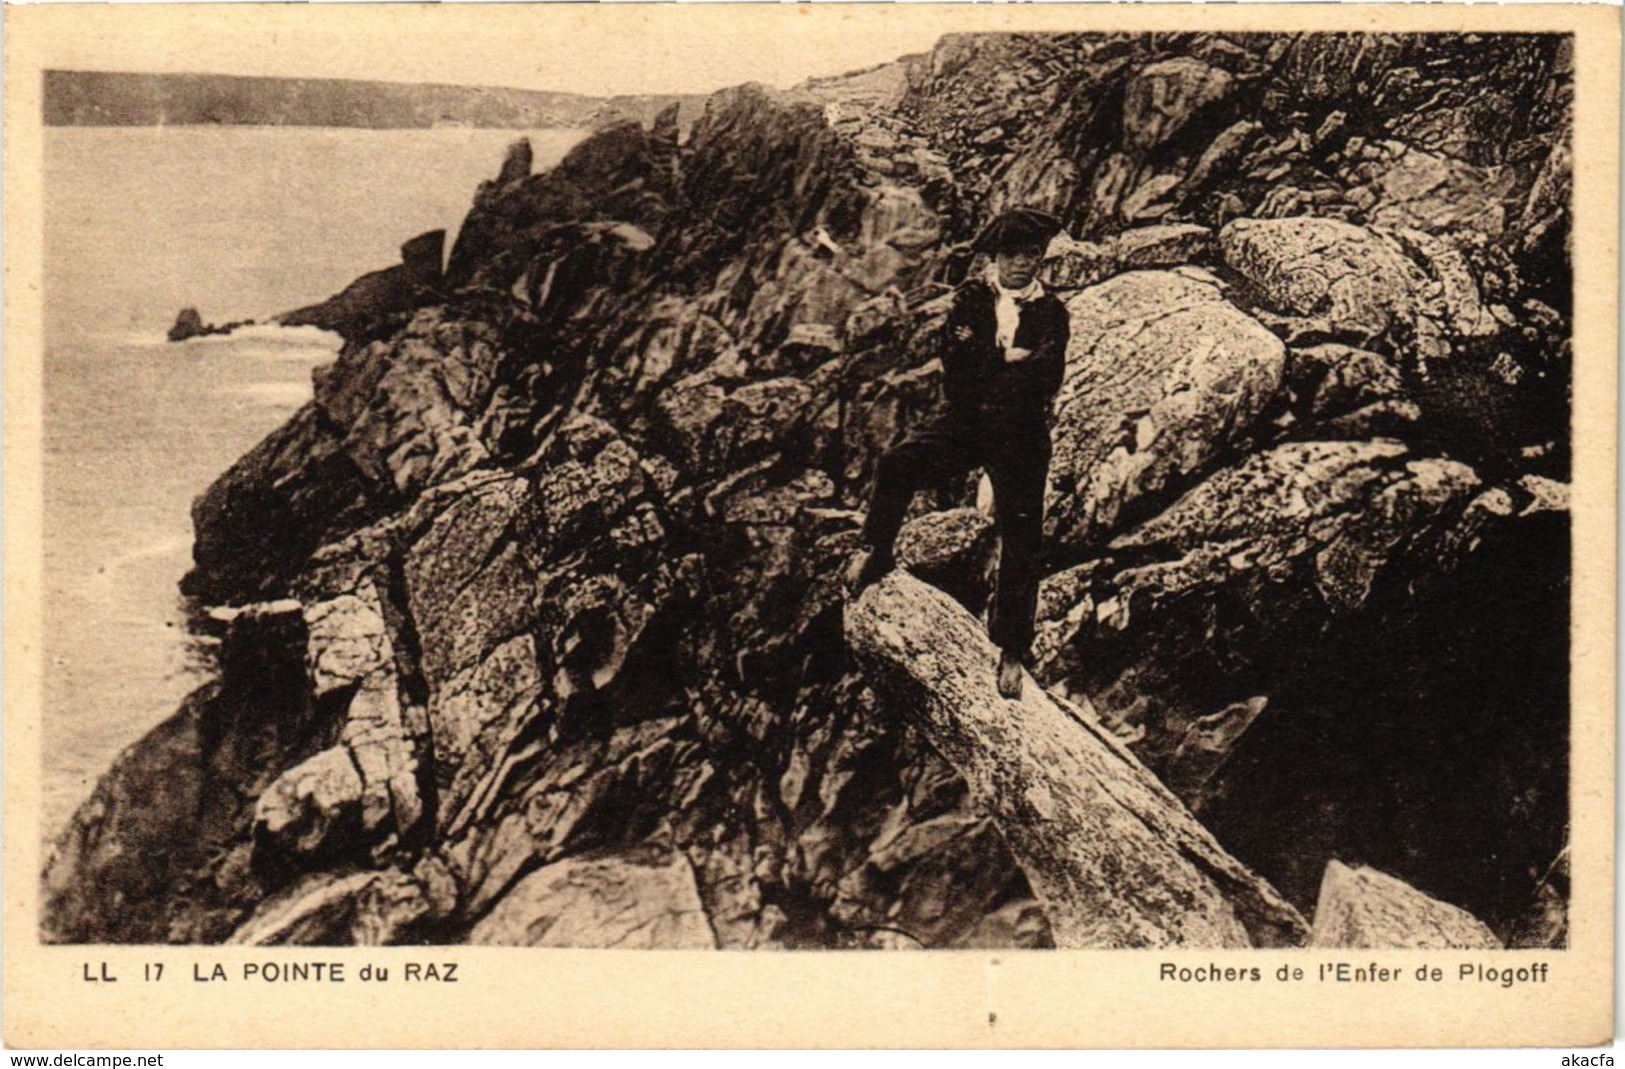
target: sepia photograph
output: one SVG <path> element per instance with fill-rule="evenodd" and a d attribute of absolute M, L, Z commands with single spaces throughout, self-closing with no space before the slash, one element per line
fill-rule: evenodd
<path fill-rule="evenodd" d="M 37 72 L 8 61 L 8 132 L 34 124 L 37 202 L 6 204 L 37 219 L 37 333 L 6 362 L 36 362 L 37 556 L 29 611 L 38 688 L 8 676 L 8 709 L 30 708 L 27 851 L 8 835 L 7 885 L 33 885 L 7 930 L 78 968 L 87 948 L 220 948 L 221 978 L 323 980 L 320 948 L 419 948 L 389 961 L 445 981 L 446 948 L 503 948 L 509 969 L 549 949 L 738 952 L 684 961 L 909 963 L 911 969 L 1105 950 L 1144 985 L 1269 980 L 1399 950 L 1407 974 L 1436 957 L 1460 986 L 1534 1001 L 1580 942 L 1612 952 L 1612 606 L 1577 622 L 1576 502 L 1589 493 L 1599 573 L 1612 587 L 1616 69 L 1578 90 L 1576 29 L 1297 29 L 1283 17 L 1130 27 L 1051 8 L 1030 27 L 940 5 L 903 18 L 809 13 L 822 43 L 794 49 L 794 7 L 706 43 L 701 19 L 663 73 L 648 13 L 499 16 L 548 36 L 619 19 L 627 55 L 569 78 L 510 62 L 292 61 L 271 22 L 340 13 L 201 12 L 241 20 L 243 48 L 227 49 L 42 48 Z M 1583 216 L 1575 162 L 1598 150 L 1609 200 Z M 1610 663 L 1582 721 L 1577 653 L 1598 645 Z M 1577 244 L 1604 242 L 1594 306 L 1576 287 Z M 1603 323 L 1582 354 L 1575 323 L 1596 308 Z M 1588 108 L 1604 135 L 1588 150 L 1575 121 Z M 1618 11 L 1589 23 L 1617 53 Z M 738 45 L 777 33 L 770 55 Z"/>

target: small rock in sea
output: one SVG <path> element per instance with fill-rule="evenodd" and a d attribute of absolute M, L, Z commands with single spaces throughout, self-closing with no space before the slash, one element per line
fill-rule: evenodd
<path fill-rule="evenodd" d="M 180 342 L 196 337 L 228 334 L 237 328 L 254 324 L 253 320 L 234 321 L 219 325 L 205 323 L 196 307 L 186 307 L 179 312 L 175 322 L 166 336 L 170 342 Z"/>
<path fill-rule="evenodd" d="M 206 333 L 207 329 L 197 309 L 193 307 L 182 308 L 179 313 L 174 324 L 168 332 L 168 341 L 177 342 Z"/>

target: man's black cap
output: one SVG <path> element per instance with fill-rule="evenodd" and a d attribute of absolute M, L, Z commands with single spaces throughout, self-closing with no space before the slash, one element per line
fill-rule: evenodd
<path fill-rule="evenodd" d="M 1064 228 L 1059 219 L 1052 214 L 1029 208 L 1018 208 L 1002 212 L 985 227 L 975 241 L 973 248 L 976 252 L 991 254 L 1036 246 L 1043 247 Z"/>

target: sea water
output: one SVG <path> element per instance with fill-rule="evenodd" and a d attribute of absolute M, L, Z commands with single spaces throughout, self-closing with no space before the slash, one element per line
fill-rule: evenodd
<path fill-rule="evenodd" d="M 264 326 L 172 345 L 163 339 L 179 308 L 196 305 L 206 322 L 256 319 L 322 300 L 362 273 L 395 263 L 400 243 L 425 230 L 446 227 L 450 243 L 480 181 L 496 174 L 506 144 L 522 134 L 531 138 L 538 168 L 553 164 L 582 135 L 573 131 L 424 130 L 378 131 L 297 128 L 169 127 L 47 129 L 44 158 L 43 352 L 7 352 L 7 362 L 43 359 L 43 833 L 54 836 L 117 754 L 174 711 L 179 701 L 204 680 L 204 662 L 187 636 L 177 584 L 191 563 L 190 503 L 229 465 L 309 399 L 311 368 L 333 358 L 340 340 L 321 331 Z"/>

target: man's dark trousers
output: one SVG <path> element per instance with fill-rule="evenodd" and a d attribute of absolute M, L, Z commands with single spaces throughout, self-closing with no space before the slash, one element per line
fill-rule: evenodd
<path fill-rule="evenodd" d="M 1032 644 L 1040 571 L 1044 495 L 1051 448 L 1047 429 L 1041 420 L 991 435 L 950 412 L 938 414 L 881 457 L 862 538 L 875 551 L 888 559 L 914 493 L 982 467 L 993 486 L 996 525 L 1001 544 L 997 582 L 989 622 L 989 636 L 1001 650 L 1024 659 Z"/>

